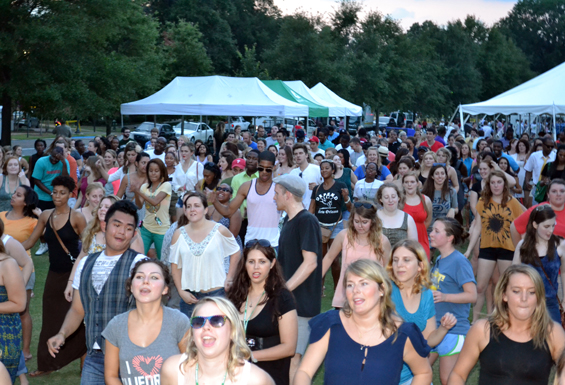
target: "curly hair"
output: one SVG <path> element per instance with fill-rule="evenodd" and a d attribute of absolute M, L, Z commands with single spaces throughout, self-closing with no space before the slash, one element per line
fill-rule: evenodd
<path fill-rule="evenodd" d="M 417 294 L 421 292 L 423 288 L 429 289 L 431 285 L 430 274 L 430 266 L 427 257 L 427 255 L 422 246 L 418 241 L 406 239 L 395 244 L 391 252 L 391 257 L 386 267 L 387 272 L 391 280 L 401 289 L 404 288 L 402 284 L 397 278 L 394 273 L 393 266 L 394 255 L 397 250 L 402 247 L 407 249 L 414 255 L 418 262 L 420 269 L 419 273 L 416 275 L 412 289 L 412 293 Z"/>
<path fill-rule="evenodd" d="M 485 186 L 482 192 L 481 197 L 485 205 L 489 203 L 493 195 L 492 191 L 490 187 L 490 183 L 493 177 L 497 177 L 502 179 L 504 186 L 502 195 L 501 206 L 506 208 L 507 203 L 512 197 L 510 193 L 507 180 L 505 174 L 501 171 L 496 170 L 492 170 L 485 182 Z"/>
<path fill-rule="evenodd" d="M 256 250 L 262 253 L 271 263 L 275 262 L 270 271 L 265 283 L 264 291 L 266 295 L 262 302 L 256 305 L 265 304 L 271 297 L 274 301 L 274 307 L 273 322 L 276 322 L 281 316 L 278 304 L 279 298 L 282 290 L 286 288 L 286 284 L 282 272 L 282 270 L 279 263 L 276 263 L 276 253 L 273 247 L 265 247 L 257 243 L 251 247 L 244 249 L 243 255 L 238 264 L 237 269 L 232 288 L 227 294 L 228 299 L 234 304 L 237 309 L 241 309 L 242 305 L 246 301 L 251 285 L 251 280 L 247 271 L 246 264 L 250 252 Z"/>
<path fill-rule="evenodd" d="M 371 224 L 369 231 L 368 239 L 375 255 L 381 265 L 384 265 L 384 248 L 381 241 L 382 229 L 382 224 L 377 215 L 377 209 L 371 202 L 365 201 L 359 201 L 352 209 L 350 219 L 348 222 L 347 235 L 349 245 L 347 246 L 352 248 L 358 235 L 354 224 L 355 216 L 370 220 Z M 365 205 L 371 205 L 371 208 L 366 208 Z"/>
<path fill-rule="evenodd" d="M 345 271 L 343 283 L 344 288 L 347 292 L 347 285 L 348 277 L 352 274 L 368 280 L 376 282 L 382 294 L 382 300 L 380 301 L 379 318 L 382 334 L 387 338 L 396 333 L 398 329 L 396 322 L 400 318 L 396 312 L 395 305 L 391 298 L 392 288 L 392 284 L 386 272 L 385 268 L 380 265 L 375 261 L 367 259 L 360 259 L 350 264 Z M 348 301 L 346 299 L 344 306 L 341 310 L 347 318 L 352 317 L 353 311 Z"/>
<path fill-rule="evenodd" d="M 24 201 L 26 205 L 23 210 L 24 216 L 34 218 L 38 218 L 36 214 L 33 212 L 37 206 L 39 201 L 38 194 L 34 190 L 34 189 L 26 185 L 22 185 L 17 188 L 22 188 L 24 191 Z"/>
<path fill-rule="evenodd" d="M 235 381 L 235 369 L 242 366 L 251 358 L 251 351 L 247 344 L 245 337 L 245 333 L 238 311 L 232 303 L 227 299 L 220 297 L 205 297 L 200 300 L 194 308 L 191 318 L 197 315 L 201 307 L 207 303 L 214 303 L 219 309 L 221 313 L 226 316 L 231 328 L 231 335 L 228 353 L 227 373 L 230 380 Z M 187 347 L 185 352 L 188 357 L 179 364 L 180 373 L 184 374 L 186 368 L 189 363 L 194 364 L 198 363 L 198 352 L 197 347 L 194 341 L 194 330 L 191 326 L 186 334 L 187 342 Z M 228 327 L 227 323 L 222 327 Z"/>
<path fill-rule="evenodd" d="M 74 190 L 76 186 L 75 181 L 69 176 L 58 176 L 53 179 L 52 183 L 52 187 L 58 186 L 62 186 L 68 189 L 69 192 L 75 191 Z"/>
<path fill-rule="evenodd" d="M 522 274 L 528 276 L 534 285 L 537 302 L 535 310 L 531 317 L 530 334 L 532 337 L 535 348 L 546 350 L 546 343 L 553 329 L 554 323 L 550 317 L 546 307 L 544 283 L 538 272 L 531 266 L 523 264 L 516 264 L 507 268 L 500 278 L 494 290 L 494 309 L 488 319 L 490 326 L 497 325 L 493 330 L 493 337 L 498 340 L 499 334 L 508 329 L 510 325 L 510 320 L 508 308 L 508 302 L 503 298 L 508 288 L 511 277 L 516 274 Z"/>

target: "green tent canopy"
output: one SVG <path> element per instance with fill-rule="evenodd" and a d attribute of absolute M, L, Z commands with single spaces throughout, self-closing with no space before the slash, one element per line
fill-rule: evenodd
<path fill-rule="evenodd" d="M 263 80 L 262 82 L 273 91 L 284 98 L 297 103 L 308 106 L 309 110 L 309 117 L 329 117 L 329 110 L 328 108 L 315 103 L 304 97 L 299 94 L 286 85 L 283 81 L 277 80 Z"/>

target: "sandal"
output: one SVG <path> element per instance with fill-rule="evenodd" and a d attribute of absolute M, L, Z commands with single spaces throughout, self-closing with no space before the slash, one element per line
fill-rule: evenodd
<path fill-rule="evenodd" d="M 36 378 L 34 377 L 39 377 L 51 374 L 54 371 L 41 371 L 38 370 L 28 373 L 29 377 Z"/>

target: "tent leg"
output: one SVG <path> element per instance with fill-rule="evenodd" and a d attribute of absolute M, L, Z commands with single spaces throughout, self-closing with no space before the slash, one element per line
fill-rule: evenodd
<path fill-rule="evenodd" d="M 461 130 L 463 133 L 464 135 L 464 125 L 465 123 L 463 117 L 464 119 L 464 113 L 461 107 L 461 105 L 459 105 L 458 110 L 459 110 L 460 118 L 460 126 Z M 451 119 L 452 121 L 455 115 L 455 113 L 454 115 Z"/>
<path fill-rule="evenodd" d="M 461 105 L 459 105 L 452 116 L 451 117 L 449 121 L 448 120 L 448 125 L 452 122 L 458 111 L 459 110 L 461 109 Z"/>
<path fill-rule="evenodd" d="M 185 116 L 183 116 L 185 115 L 181 116 L 181 135 L 184 135 L 184 128 Z"/>
<path fill-rule="evenodd" d="M 152 116 L 154 117 L 154 127 L 156 127 L 156 123 L 157 125 L 156 120 L 156 115 Z"/>
<path fill-rule="evenodd" d="M 556 134 L 556 121 L 555 106 L 555 102 L 553 105 L 553 115 L 553 131 L 554 141 L 558 140 L 557 139 Z"/>
<path fill-rule="evenodd" d="M 121 115 L 120 113 L 121 117 L 121 127 L 122 129 L 124 125 L 123 121 L 124 121 L 122 113 Z"/>

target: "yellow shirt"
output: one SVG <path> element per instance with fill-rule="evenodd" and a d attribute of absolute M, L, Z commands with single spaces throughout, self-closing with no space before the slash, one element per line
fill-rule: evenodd
<path fill-rule="evenodd" d="M 4 233 L 11 236 L 18 241 L 22 243 L 30 237 L 36 225 L 37 225 L 38 219 L 33 218 L 29 217 L 25 217 L 17 220 L 10 220 L 6 218 L 7 212 L 0 212 L 0 219 L 4 224 Z M 30 250 L 27 250 L 28 255 L 31 256 Z"/>
<path fill-rule="evenodd" d="M 170 227 L 169 209 L 170 205 L 172 190 L 172 185 L 168 182 L 164 182 L 153 192 L 148 188 L 148 184 L 143 184 L 140 190 L 143 194 L 152 197 L 156 197 L 160 192 L 164 192 L 168 195 L 156 206 L 151 205 L 148 201 L 144 202 L 146 210 L 145 216 L 143 220 L 143 226 L 153 234 L 157 234 L 164 235 Z M 155 186 L 152 186 L 152 190 Z"/>
<path fill-rule="evenodd" d="M 495 202 L 491 199 L 489 203 L 485 204 L 482 198 L 477 203 L 476 209 L 481 218 L 482 227 L 480 248 L 502 248 L 507 250 L 514 251 L 515 249 L 510 232 L 510 226 L 512 222 L 522 214 L 522 208 L 520 204 L 515 198 L 511 198 L 504 207 L 500 204 Z"/>

